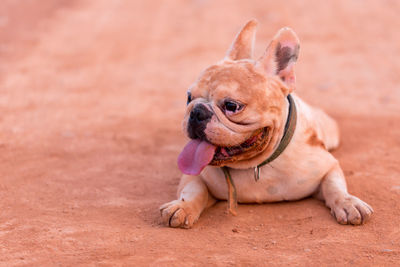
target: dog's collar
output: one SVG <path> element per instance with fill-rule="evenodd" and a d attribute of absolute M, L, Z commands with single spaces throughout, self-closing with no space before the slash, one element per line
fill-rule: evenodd
<path fill-rule="evenodd" d="M 277 148 L 273 153 L 273 154 L 260 164 L 258 165 L 254 168 L 254 172 L 255 180 L 258 181 L 259 179 L 259 168 L 271 162 L 277 158 L 286 148 L 290 142 L 294 134 L 296 128 L 297 122 L 297 111 L 295 103 L 290 93 L 287 97 L 289 104 L 289 111 L 287 119 L 283 136 Z"/>
<path fill-rule="evenodd" d="M 289 104 L 289 111 L 285 126 L 284 133 L 282 138 L 276 150 L 264 161 L 255 167 L 254 168 L 254 177 L 257 182 L 259 179 L 259 168 L 271 162 L 277 158 L 286 148 L 290 142 L 294 134 L 297 122 L 297 111 L 295 103 L 290 93 L 287 97 Z M 228 187 L 228 209 L 231 214 L 236 215 L 237 203 L 237 195 L 235 186 L 228 167 L 224 166 L 225 167 L 221 167 L 224 173 Z"/>

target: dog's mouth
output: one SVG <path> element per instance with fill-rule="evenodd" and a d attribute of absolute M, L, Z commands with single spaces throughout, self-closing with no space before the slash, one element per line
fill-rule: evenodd
<path fill-rule="evenodd" d="M 255 131 L 251 137 L 244 142 L 239 145 L 235 146 L 227 147 L 217 147 L 213 158 L 209 165 L 222 166 L 228 163 L 230 163 L 240 159 L 244 158 L 248 152 L 254 152 L 257 148 L 261 148 L 266 136 L 268 132 L 268 128 L 263 128 Z"/>
<path fill-rule="evenodd" d="M 197 175 L 208 165 L 219 166 L 223 166 L 236 161 L 249 158 L 256 155 L 263 150 L 268 138 L 268 127 L 267 127 L 256 130 L 251 137 L 239 145 L 227 147 L 217 146 L 206 141 L 195 139 L 191 140 L 185 147 L 178 158 L 178 167 L 183 173 L 191 175 Z"/>

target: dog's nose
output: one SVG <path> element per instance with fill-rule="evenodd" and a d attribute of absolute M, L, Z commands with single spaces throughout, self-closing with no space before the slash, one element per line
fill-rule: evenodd
<path fill-rule="evenodd" d="M 211 119 L 213 113 L 209 110 L 202 104 L 197 104 L 193 109 L 191 112 L 189 117 L 188 130 L 189 137 L 193 139 L 204 139 L 205 135 L 204 131 L 206 128 L 207 124 Z"/>
<path fill-rule="evenodd" d="M 212 117 L 212 113 L 203 105 L 198 105 L 191 111 L 190 116 L 190 120 L 200 122 L 205 121 L 211 118 Z"/>

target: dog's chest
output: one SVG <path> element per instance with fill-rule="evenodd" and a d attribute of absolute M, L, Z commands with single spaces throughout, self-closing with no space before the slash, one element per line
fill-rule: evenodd
<path fill-rule="evenodd" d="M 252 203 L 273 202 L 287 200 L 297 200 L 311 195 L 317 188 L 324 173 L 314 169 L 310 168 L 310 171 L 299 171 L 296 175 L 293 169 L 286 171 L 279 171 L 268 165 L 260 168 L 260 178 L 257 182 L 254 177 L 254 169 L 241 170 L 229 169 L 237 191 L 238 201 L 244 203 Z M 219 199 L 227 199 L 228 193 L 228 189 L 225 177 L 223 172 L 220 168 L 214 167 L 208 167 L 203 171 L 202 176 L 209 190 L 213 196 Z"/>

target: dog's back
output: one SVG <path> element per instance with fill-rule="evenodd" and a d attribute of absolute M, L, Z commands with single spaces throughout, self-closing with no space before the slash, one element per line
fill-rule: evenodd
<path fill-rule="evenodd" d="M 304 118 L 310 126 L 310 128 L 306 130 L 309 131 L 308 135 L 310 136 L 308 140 L 310 144 L 318 145 L 322 143 L 327 150 L 332 150 L 338 147 L 340 140 L 339 133 L 339 129 L 336 121 L 319 108 L 311 106 L 305 102 L 294 93 L 291 95 L 293 95 L 297 105 L 301 107 L 300 109 L 304 115 Z"/>

